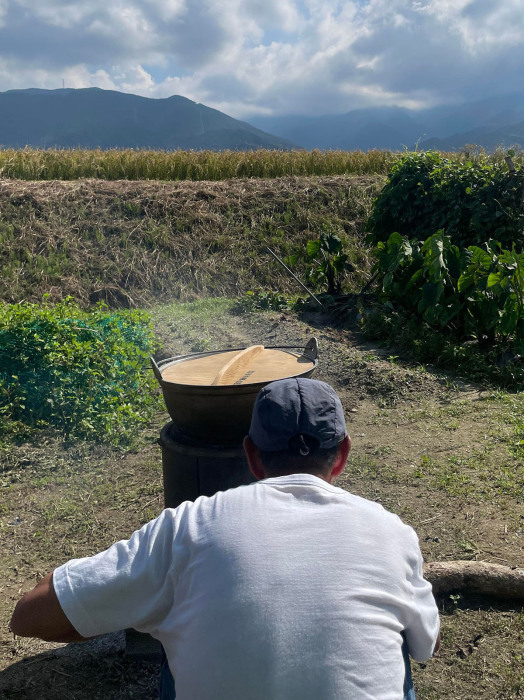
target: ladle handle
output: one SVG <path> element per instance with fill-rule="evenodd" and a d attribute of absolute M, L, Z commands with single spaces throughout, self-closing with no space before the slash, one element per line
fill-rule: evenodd
<path fill-rule="evenodd" d="M 242 376 L 252 360 L 264 349 L 264 345 L 254 345 L 245 349 L 233 356 L 217 373 L 211 384 L 212 386 L 230 384 L 235 383 L 235 380 L 241 380 Z"/>

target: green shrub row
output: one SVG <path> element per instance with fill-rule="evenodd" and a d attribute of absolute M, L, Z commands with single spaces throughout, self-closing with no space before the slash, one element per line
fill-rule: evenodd
<path fill-rule="evenodd" d="M 27 437 L 36 429 L 53 428 L 68 436 L 95 438 L 115 443 L 130 441 L 137 426 L 147 421 L 157 400 L 150 389 L 154 386 L 153 377 L 143 371 L 154 345 L 152 329 L 148 316 L 140 311 L 114 313 L 101 306 L 90 312 L 83 311 L 70 299 L 56 305 L 23 303 L 0 305 L 0 437 L 14 436 Z"/>
<path fill-rule="evenodd" d="M 498 161 L 480 156 L 472 160 L 448 159 L 436 152 L 407 153 L 393 165 L 388 181 L 374 203 L 371 215 L 367 223 L 367 230 L 371 232 L 369 238 L 370 242 L 386 241 L 391 233 L 396 231 L 410 239 L 423 240 L 436 231 L 442 229 L 458 246 L 481 245 L 489 239 L 499 241 L 504 248 L 511 248 L 514 244 L 518 250 L 524 249 L 524 171 L 521 167 L 512 174 L 504 161 Z"/>

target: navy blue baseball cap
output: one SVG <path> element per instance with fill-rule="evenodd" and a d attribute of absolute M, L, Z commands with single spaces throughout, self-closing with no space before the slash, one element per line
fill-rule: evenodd
<path fill-rule="evenodd" d="M 328 449 L 340 444 L 347 434 L 343 409 L 339 398 L 333 388 L 325 382 L 299 377 L 274 381 L 260 390 L 255 401 L 249 435 L 255 445 L 262 451 L 273 452 L 287 449 L 292 438 L 306 435 L 318 440 L 318 449 Z"/>

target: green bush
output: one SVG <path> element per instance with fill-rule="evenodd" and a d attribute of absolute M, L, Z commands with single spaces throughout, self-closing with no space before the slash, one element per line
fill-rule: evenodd
<path fill-rule="evenodd" d="M 386 241 L 391 233 L 398 232 L 410 239 L 425 240 L 432 232 L 442 229 L 457 246 L 481 245 L 488 239 L 499 241 L 504 248 L 511 248 L 514 243 L 518 251 L 524 249 L 524 172 L 521 168 L 512 176 L 504 162 L 498 162 L 480 157 L 472 161 L 449 160 L 436 152 L 407 153 L 393 166 L 387 183 L 375 201 L 367 225 L 370 242 Z"/>
<path fill-rule="evenodd" d="M 380 282 L 379 299 L 393 309 L 401 309 L 432 327 L 453 336 L 459 342 L 475 339 L 481 344 L 510 343 L 518 353 L 524 354 L 524 253 L 517 253 L 515 249 L 503 250 L 499 242 L 491 242 L 483 248 L 472 246 L 462 249 L 452 243 L 450 238 L 440 231 L 423 241 L 410 241 L 397 233 L 392 234 L 386 242 L 379 242 L 376 251 L 377 260 L 374 271 L 378 273 Z"/>
<path fill-rule="evenodd" d="M 116 443 L 129 441 L 138 425 L 147 420 L 157 400 L 150 389 L 154 384 L 153 378 L 142 371 L 154 346 L 150 322 L 146 314 L 137 311 L 114 313 L 101 306 L 90 312 L 81 311 L 71 299 L 56 305 L 23 303 L 0 305 L 0 437 L 15 436 L 28 437 L 35 429 L 52 427 L 67 436 L 95 438 Z"/>

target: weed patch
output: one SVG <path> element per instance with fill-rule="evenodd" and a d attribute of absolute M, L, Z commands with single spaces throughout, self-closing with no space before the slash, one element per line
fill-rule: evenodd
<path fill-rule="evenodd" d="M 361 325 L 365 337 L 371 340 L 377 340 L 389 348 L 403 351 L 423 368 L 428 364 L 451 371 L 457 377 L 462 377 L 472 381 L 489 382 L 494 386 L 511 387 L 517 390 L 524 388 L 524 365 L 517 356 L 506 348 L 499 346 L 484 348 L 475 341 L 460 341 L 432 327 L 415 316 L 404 311 L 377 306 L 370 308 L 364 312 Z"/>
<path fill-rule="evenodd" d="M 234 309 L 238 313 L 258 311 L 280 311 L 288 309 L 292 306 L 292 300 L 286 298 L 278 292 L 269 290 L 265 290 L 259 289 L 247 291 L 236 303 Z"/>
<path fill-rule="evenodd" d="M 138 311 L 114 313 L 101 306 L 91 312 L 83 312 L 70 299 L 56 305 L 15 304 L 0 306 L 0 413 L 3 419 L 0 428 L 0 437 L 28 438 L 36 430 L 52 428 L 67 436 L 98 438 L 112 442 L 128 442 L 137 426 L 146 422 L 156 401 L 152 392 L 153 378 L 143 372 L 145 364 L 154 347 L 152 329 L 146 314 Z"/>

